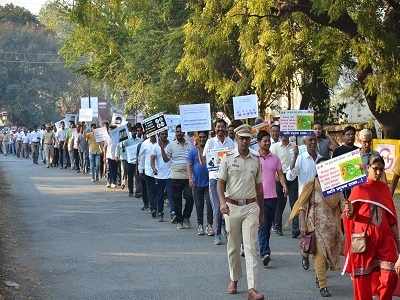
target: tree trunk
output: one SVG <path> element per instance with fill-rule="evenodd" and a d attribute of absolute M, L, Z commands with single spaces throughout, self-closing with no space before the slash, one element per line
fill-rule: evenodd
<path fill-rule="evenodd" d="M 385 138 L 389 138 L 400 139 L 400 111 L 397 107 L 396 111 L 389 112 L 379 113 L 373 111 L 373 113 L 376 118 L 383 128 L 383 137 Z"/>

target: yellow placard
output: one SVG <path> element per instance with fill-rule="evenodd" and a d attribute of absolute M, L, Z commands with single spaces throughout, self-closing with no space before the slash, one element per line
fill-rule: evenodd
<path fill-rule="evenodd" d="M 400 156 L 400 140 L 390 139 L 373 139 L 373 150 L 377 151 L 383 158 L 385 162 L 385 170 L 387 177 L 387 179 L 391 180 L 393 176 L 393 169 L 396 161 Z"/>

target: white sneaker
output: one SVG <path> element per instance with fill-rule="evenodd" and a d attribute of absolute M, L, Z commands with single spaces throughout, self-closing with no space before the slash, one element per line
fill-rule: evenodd
<path fill-rule="evenodd" d="M 115 188 L 117 186 L 115 184 L 111 184 L 111 188 Z"/>
<path fill-rule="evenodd" d="M 185 218 L 183 221 L 183 226 L 185 229 L 189 229 L 191 228 L 191 224 L 189 219 Z"/>
<path fill-rule="evenodd" d="M 111 184 L 109 183 L 107 183 L 106 187 L 109 188 L 111 187 Z"/>
<path fill-rule="evenodd" d="M 202 236 L 205 234 L 204 230 L 203 225 L 199 224 L 197 230 L 197 235 Z"/>

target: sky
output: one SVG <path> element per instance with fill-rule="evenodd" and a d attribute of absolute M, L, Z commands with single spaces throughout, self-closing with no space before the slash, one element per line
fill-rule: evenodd
<path fill-rule="evenodd" d="M 31 11 L 33 14 L 38 15 L 40 10 L 41 6 L 44 5 L 47 0 L 0 0 L 0 5 L 4 5 L 10 3 L 11 3 L 17 6 L 21 6 Z"/>

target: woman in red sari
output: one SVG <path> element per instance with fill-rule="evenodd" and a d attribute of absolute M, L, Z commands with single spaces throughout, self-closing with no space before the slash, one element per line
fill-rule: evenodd
<path fill-rule="evenodd" d="M 369 158 L 368 179 L 366 183 L 353 188 L 350 196 L 345 205 L 343 220 L 345 229 L 345 252 L 346 258 L 343 272 L 349 273 L 352 277 L 354 300 L 372 300 L 373 296 L 378 296 L 378 300 L 388 300 L 392 298 L 397 285 L 400 263 L 398 252 L 400 248 L 398 227 L 396 211 L 389 187 L 380 180 L 384 173 L 384 160 L 378 155 L 374 155 Z"/>

